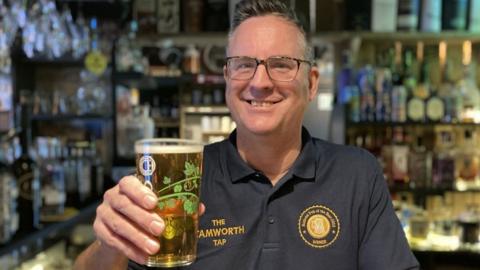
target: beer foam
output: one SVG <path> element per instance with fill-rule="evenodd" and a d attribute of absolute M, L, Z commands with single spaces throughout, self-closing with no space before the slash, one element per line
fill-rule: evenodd
<path fill-rule="evenodd" d="M 202 153 L 204 146 L 200 143 L 195 141 L 178 139 L 164 139 L 160 140 L 156 139 L 146 139 L 135 142 L 135 153 L 138 154 L 150 153 L 153 154 L 168 154 L 177 153 L 181 154 L 194 153 Z M 177 142 L 179 144 L 173 144 Z"/>

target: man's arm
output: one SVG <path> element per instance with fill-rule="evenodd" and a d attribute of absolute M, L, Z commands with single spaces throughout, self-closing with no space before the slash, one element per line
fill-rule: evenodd
<path fill-rule="evenodd" d="M 380 167 L 377 163 L 375 177 L 371 184 L 368 211 L 368 218 L 365 230 L 363 235 L 359 253 L 359 263 L 360 269 L 371 270 L 389 269 L 390 270 L 415 270 L 420 269 L 417 260 L 411 251 L 400 223 L 394 211 L 387 185 Z"/>
<path fill-rule="evenodd" d="M 93 243 L 77 257 L 74 266 L 74 270 L 99 269 L 122 270 L 127 269 L 128 262 L 128 258 L 117 251 L 112 249 L 105 245 L 102 245 L 100 241 L 98 239 Z"/>

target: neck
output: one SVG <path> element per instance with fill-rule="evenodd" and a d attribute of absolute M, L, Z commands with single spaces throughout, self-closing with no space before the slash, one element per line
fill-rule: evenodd
<path fill-rule="evenodd" d="M 275 185 L 289 170 L 300 153 L 302 143 L 301 138 L 301 129 L 297 129 L 285 136 L 278 136 L 277 134 L 267 135 L 258 135 L 237 131 L 237 148 L 241 157 L 248 165 L 261 172 L 271 181 L 272 185 Z"/>

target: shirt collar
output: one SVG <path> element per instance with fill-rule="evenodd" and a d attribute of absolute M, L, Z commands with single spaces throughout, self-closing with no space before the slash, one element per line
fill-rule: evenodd
<path fill-rule="evenodd" d="M 306 128 L 302 127 L 302 148 L 299 155 L 293 164 L 290 172 L 295 176 L 302 179 L 311 179 L 315 178 L 317 155 L 313 140 Z M 231 181 L 235 183 L 257 172 L 247 164 L 241 157 L 236 146 L 236 138 L 237 134 L 235 129 L 226 141 L 227 146 L 226 148 L 224 160 L 226 162 L 226 166 L 230 175 Z"/>

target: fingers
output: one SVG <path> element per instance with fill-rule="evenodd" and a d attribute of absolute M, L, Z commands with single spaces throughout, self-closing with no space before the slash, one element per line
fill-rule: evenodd
<path fill-rule="evenodd" d="M 154 209 L 157 204 L 157 198 L 153 192 L 153 191 L 148 188 L 141 183 L 140 180 L 133 176 L 128 176 L 121 179 L 118 185 L 119 191 L 127 196 L 136 204 L 150 210 Z"/>
<path fill-rule="evenodd" d="M 199 206 L 199 215 L 202 216 L 205 212 L 206 208 L 204 204 L 202 203 L 200 203 Z"/>
<path fill-rule="evenodd" d="M 133 201 L 128 197 L 122 194 L 116 194 L 111 192 L 105 194 L 109 205 L 112 209 L 128 218 L 131 221 L 139 226 L 145 231 L 149 232 L 153 235 L 157 236 L 161 234 L 165 226 L 163 221 L 158 214 L 145 209 L 139 206 Z M 116 214 L 112 212 L 110 213 L 106 213 L 106 215 L 112 215 Z M 110 220 L 105 221 L 108 223 L 113 222 Z M 106 211 L 110 210 L 107 207 Z M 115 196 L 115 198 L 111 197 Z"/>
<path fill-rule="evenodd" d="M 127 240 L 134 245 L 144 251 L 144 253 L 153 254 L 157 252 L 159 248 L 159 243 L 149 234 L 145 232 L 129 220 L 125 218 L 122 214 L 118 213 L 113 209 L 109 207 L 105 206 L 100 206 L 97 211 L 99 218 L 99 222 L 107 227 L 112 235 L 116 238 L 121 238 Z"/>
<path fill-rule="evenodd" d="M 106 225 L 99 221 L 95 219 L 94 225 L 94 229 L 97 235 L 97 238 L 101 241 L 102 245 L 106 245 L 111 248 L 120 252 L 130 259 L 140 264 L 145 264 L 148 254 L 141 249 L 132 244 L 128 241 L 119 237 L 112 232 Z"/>

